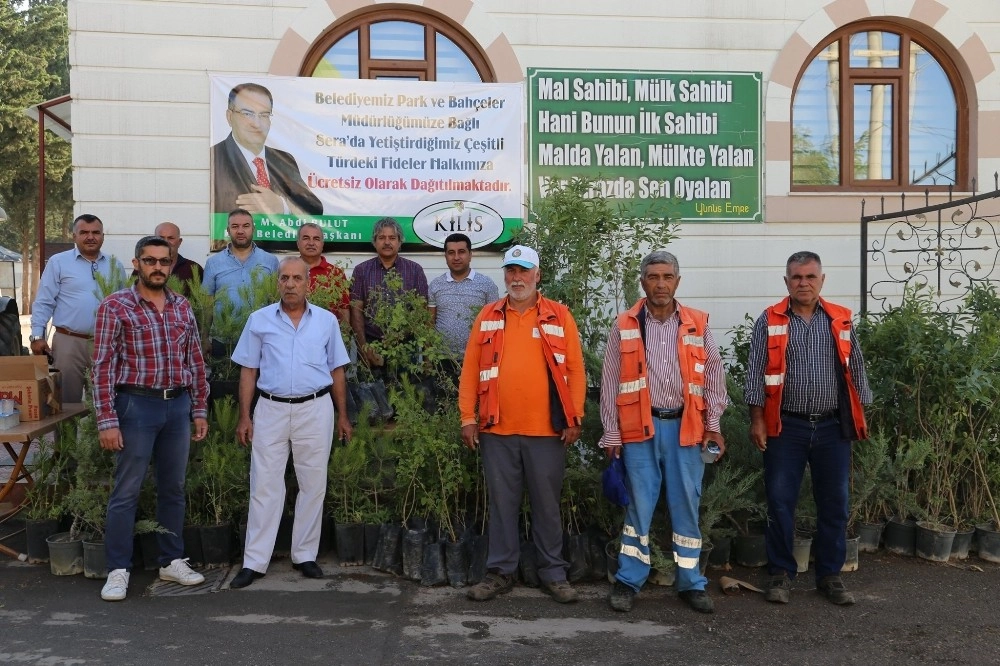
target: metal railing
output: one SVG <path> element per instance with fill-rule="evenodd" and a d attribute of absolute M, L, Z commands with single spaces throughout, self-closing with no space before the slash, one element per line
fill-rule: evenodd
<path fill-rule="evenodd" d="M 866 200 L 862 200 L 861 220 L 860 311 L 862 315 L 869 314 L 869 302 L 883 313 L 898 304 L 909 287 L 933 288 L 938 311 L 945 312 L 962 301 L 970 288 L 979 283 L 1000 282 L 1000 272 L 997 265 L 1000 252 L 1000 200 L 992 212 L 980 208 L 980 202 L 1000 198 L 1000 174 L 994 173 L 994 191 L 975 195 L 976 183 L 973 179 L 972 196 L 954 200 L 949 186 L 947 202 L 931 205 L 929 191 L 924 192 L 924 207 L 906 209 L 906 193 L 900 195 L 900 211 L 885 213 L 885 196 L 881 200 L 881 213 L 874 215 L 865 215 Z M 879 266 L 884 270 L 873 282 L 872 269 Z"/>

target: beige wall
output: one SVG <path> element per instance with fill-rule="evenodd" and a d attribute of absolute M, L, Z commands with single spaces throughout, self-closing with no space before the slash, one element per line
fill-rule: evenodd
<path fill-rule="evenodd" d="M 782 295 L 781 276 L 785 259 L 793 250 L 812 249 L 823 255 L 827 277 L 825 295 L 853 306 L 857 304 L 860 200 L 877 202 L 881 196 L 789 193 L 789 122 L 792 85 L 808 51 L 838 26 L 871 16 L 892 16 L 930 28 L 959 64 L 975 107 L 972 117 L 972 173 L 992 188 L 993 173 L 1000 170 L 1000 133 L 988 131 L 1000 122 L 1000 13 L 995 0 L 801 0 L 714 0 L 710 3 L 680 3 L 646 0 L 625 3 L 591 0 L 429 0 L 408 4 L 427 5 L 465 28 L 488 54 L 500 80 L 522 80 L 527 67 L 762 71 L 764 76 L 765 140 L 765 223 L 754 225 L 686 224 L 672 249 L 679 257 L 685 277 L 679 297 L 711 311 L 714 327 L 727 328 Z M 126 254 L 134 241 L 166 218 L 177 222 L 183 230 L 185 254 L 203 260 L 208 248 L 208 73 L 295 75 L 306 49 L 337 17 L 377 3 L 364 0 L 232 0 L 211 2 L 69 0 L 70 10 L 75 186 L 79 212 L 93 212 L 105 219 L 109 250 Z M 497 256 L 480 252 L 479 266 L 500 282 Z M 438 255 L 418 256 L 432 277 L 445 269 Z"/>

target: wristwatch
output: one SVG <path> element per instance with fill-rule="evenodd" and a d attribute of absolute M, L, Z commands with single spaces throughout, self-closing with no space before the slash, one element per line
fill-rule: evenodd
<path fill-rule="evenodd" d="M 36 341 L 45 340 L 45 336 L 38 336 L 30 335 L 29 338 L 29 343 L 33 343 Z"/>

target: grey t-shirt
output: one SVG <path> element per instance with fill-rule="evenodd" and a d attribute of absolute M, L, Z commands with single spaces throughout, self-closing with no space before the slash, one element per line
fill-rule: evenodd
<path fill-rule="evenodd" d="M 479 310 L 486 304 L 499 300 L 499 291 L 497 285 L 489 278 L 472 270 L 466 278 L 460 281 L 453 280 L 449 271 L 433 279 L 428 288 L 429 307 L 436 308 L 436 328 L 442 335 L 457 359 L 463 358 L 472 323 Z"/>

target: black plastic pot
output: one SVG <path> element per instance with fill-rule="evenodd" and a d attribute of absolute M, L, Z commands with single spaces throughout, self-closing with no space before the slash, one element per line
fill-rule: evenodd
<path fill-rule="evenodd" d="M 978 557 L 983 560 L 996 563 L 1000 563 L 1000 533 L 992 523 L 987 523 L 976 526 L 976 545 Z"/>
<path fill-rule="evenodd" d="M 411 580 L 419 581 L 422 577 L 423 558 L 424 546 L 428 540 L 429 535 L 426 527 L 416 529 L 407 529 L 403 535 L 402 554 L 403 576 Z"/>
<path fill-rule="evenodd" d="M 363 525 L 364 537 L 364 564 L 370 566 L 373 564 L 377 550 L 381 531 L 381 525 L 377 524 L 370 524 L 366 523 Z"/>
<path fill-rule="evenodd" d="M 590 572 L 590 568 L 588 560 L 589 538 L 586 533 L 576 534 L 565 533 L 564 538 L 564 558 L 568 561 L 567 578 L 568 582 L 578 582 L 587 578 Z"/>
<path fill-rule="evenodd" d="M 445 547 L 446 543 L 443 541 L 432 541 L 424 544 L 420 582 L 422 586 L 434 586 L 444 584 L 448 582 L 448 578 L 445 563 Z"/>
<path fill-rule="evenodd" d="M 105 545 L 103 540 L 92 540 L 86 539 L 82 541 L 84 576 L 90 579 L 105 579 L 107 576 L 107 570 L 105 552 Z"/>
<path fill-rule="evenodd" d="M 538 572 L 537 559 L 537 550 L 533 541 L 522 541 L 520 545 L 519 570 L 521 582 L 528 587 L 537 588 L 541 584 Z"/>
<path fill-rule="evenodd" d="M 46 539 L 49 549 L 49 561 L 51 573 L 58 576 L 75 575 L 84 572 L 83 551 L 82 538 L 71 539 L 68 532 L 53 534 Z"/>
<path fill-rule="evenodd" d="M 485 578 L 487 570 L 488 552 L 488 535 L 484 534 L 477 535 L 473 534 L 468 541 L 469 549 L 469 571 L 467 577 L 468 584 L 473 585 L 477 584 Z"/>
<path fill-rule="evenodd" d="M 748 534 L 737 536 L 734 543 L 735 557 L 738 564 L 748 567 L 764 567 L 767 563 L 767 557 L 765 545 L 765 539 L 763 534 Z"/>
<path fill-rule="evenodd" d="M 59 519 L 25 519 L 26 551 L 28 562 L 35 564 L 49 562 L 48 537 L 59 532 Z"/>
<path fill-rule="evenodd" d="M 402 558 L 402 536 L 404 528 L 396 523 L 386 523 L 386 532 L 382 535 L 380 540 L 383 546 L 383 558 L 379 570 L 398 575 L 402 575 L 403 571 Z"/>
<path fill-rule="evenodd" d="M 704 576 L 706 572 L 711 552 L 714 550 L 714 545 L 712 541 L 703 540 L 699 558 L 699 571 L 702 576 Z"/>
<path fill-rule="evenodd" d="M 893 516 L 886 523 L 883 534 L 885 547 L 887 551 L 897 554 L 911 557 L 915 555 L 916 522 L 909 519 L 903 520 Z"/>
<path fill-rule="evenodd" d="M 445 542 L 445 561 L 448 583 L 453 587 L 457 588 L 465 585 L 468 573 L 468 551 L 467 540 L 463 537 L 456 542 Z"/>
<path fill-rule="evenodd" d="M 217 525 L 201 526 L 199 527 L 203 564 L 208 565 L 226 565 L 230 564 L 232 552 L 232 528 L 230 523 L 224 523 Z"/>
<path fill-rule="evenodd" d="M 335 525 L 337 555 L 342 566 L 355 566 L 364 564 L 364 526 L 360 523 L 339 524 Z"/>
<path fill-rule="evenodd" d="M 729 563 L 732 547 L 733 539 L 729 536 L 717 536 L 712 539 L 713 548 L 709 554 L 708 563 L 711 568 L 725 568 Z"/>
<path fill-rule="evenodd" d="M 151 532 L 138 535 L 141 546 L 143 569 L 147 571 L 159 570 L 159 559 L 160 551 L 156 533 Z"/>
<path fill-rule="evenodd" d="M 921 521 L 916 523 L 915 551 L 917 556 L 923 559 L 938 562 L 945 562 L 949 560 L 956 530 L 949 526 L 937 523 Z"/>
<path fill-rule="evenodd" d="M 859 523 L 857 526 L 857 534 L 859 538 L 859 552 L 877 552 L 880 544 L 883 531 L 885 526 L 884 522 L 876 523 Z"/>
<path fill-rule="evenodd" d="M 950 559 L 960 560 L 964 560 L 968 558 L 975 533 L 974 527 L 969 529 L 956 531 L 954 539 L 952 543 L 952 549 L 950 555 Z"/>
<path fill-rule="evenodd" d="M 185 525 L 182 534 L 184 550 L 184 557 L 188 559 L 191 566 L 196 566 L 204 563 L 204 556 L 201 541 L 201 530 L 199 525 Z"/>

